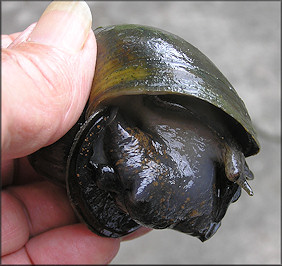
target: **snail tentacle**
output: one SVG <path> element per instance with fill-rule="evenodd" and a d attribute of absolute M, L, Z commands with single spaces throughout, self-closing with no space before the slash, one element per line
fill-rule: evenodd
<path fill-rule="evenodd" d="M 236 183 L 237 184 L 249 194 L 247 195 L 253 196 L 254 194 L 252 189 L 248 183 L 246 179 L 251 180 L 252 180 L 253 176 L 253 174 L 248 167 L 245 158 L 244 154 L 237 148 L 236 149 L 235 145 L 230 145 L 226 144 L 226 149 L 224 157 L 226 175 L 229 180 Z"/>

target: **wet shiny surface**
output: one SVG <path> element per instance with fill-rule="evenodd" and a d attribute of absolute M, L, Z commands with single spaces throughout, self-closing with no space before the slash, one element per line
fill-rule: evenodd
<path fill-rule="evenodd" d="M 116 177 L 105 175 L 97 179 L 103 178 L 103 188 L 113 192 L 116 200 L 123 210 L 129 213 L 132 219 L 143 225 L 154 228 L 172 228 L 198 237 L 203 241 L 210 237 L 217 230 L 229 204 L 233 199 L 238 187 L 227 179 L 224 172 L 224 159 L 223 155 L 225 144 L 211 129 L 176 103 L 163 102 L 160 98 L 156 106 L 156 97 L 145 97 L 145 102 L 142 96 L 128 96 L 117 99 L 114 103 L 118 103 L 119 109 L 112 109 L 116 117 L 107 125 L 104 140 L 104 150 L 108 163 L 115 173 Z M 169 104 L 166 109 L 165 104 Z"/>
<path fill-rule="evenodd" d="M 144 25 L 130 24 L 120 25 L 101 27 L 95 31 L 98 51 L 97 58 L 97 64 L 90 97 L 90 103 L 87 112 L 88 116 L 100 106 L 104 106 L 108 99 L 126 95 L 151 94 L 167 94 L 190 95 L 208 102 L 222 110 L 236 121 L 241 124 L 241 133 L 243 141 L 244 153 L 246 156 L 256 154 L 259 150 L 259 144 L 248 113 L 242 100 L 229 82 L 217 67 L 199 50 L 187 41 L 173 34 L 160 29 Z M 248 143 L 244 143 L 246 138 Z"/>
<path fill-rule="evenodd" d="M 238 188 L 234 181 L 251 195 L 253 194 L 246 180 L 243 167 L 237 170 L 237 164 L 246 166 L 244 156 L 256 154 L 260 149 L 248 114 L 244 104 L 229 82 L 211 61 L 195 47 L 180 37 L 157 28 L 133 24 L 99 27 L 95 32 L 97 43 L 97 62 L 91 91 L 86 113 L 86 121 L 73 142 L 67 165 L 67 188 L 73 205 L 86 223 L 96 233 L 103 235 L 103 223 L 107 229 L 105 236 L 118 237 L 133 230 L 122 222 L 122 211 L 127 220 L 131 218 L 138 223 L 155 228 L 174 228 L 205 240 L 215 232 L 216 225 L 223 217 Z M 98 123 L 90 118 L 103 107 L 110 111 L 110 116 L 102 115 L 103 120 L 84 137 L 84 131 L 88 127 L 87 123 Z M 107 214 L 107 208 L 114 209 L 120 223 L 112 223 L 116 216 Z M 108 194 L 104 209 L 97 195 Z M 131 109 L 122 97 L 132 104 Z M 93 172 L 86 170 L 92 164 Z M 81 144 L 84 150 L 76 151 Z M 120 105 L 113 105 L 122 98 Z M 77 156 L 78 152 L 86 157 Z M 85 161 L 91 155 L 90 162 Z M 131 97 L 126 95 L 141 95 Z M 116 205 L 111 198 L 116 200 Z"/>
<path fill-rule="evenodd" d="M 96 175 L 101 176 L 100 183 L 104 184 L 103 178 L 109 181 L 112 172 L 110 168 L 105 167 L 104 156 L 97 157 L 102 160 L 102 165 L 100 170 L 97 174 L 97 164 L 93 150 L 93 146 L 100 143 L 100 139 L 96 136 L 100 136 L 101 130 L 110 118 L 110 114 L 106 113 L 97 113 L 86 124 L 85 122 L 76 136 L 76 140 L 70 151 L 71 156 L 68 157 L 66 179 L 66 186 L 70 201 L 78 217 L 88 225 L 89 229 L 97 234 L 110 237 L 120 237 L 133 231 L 141 227 L 133 221 L 124 211 L 117 207 L 109 193 L 105 191 L 107 187 L 102 187 L 97 180 Z M 110 183 L 110 188 L 114 185 Z"/>

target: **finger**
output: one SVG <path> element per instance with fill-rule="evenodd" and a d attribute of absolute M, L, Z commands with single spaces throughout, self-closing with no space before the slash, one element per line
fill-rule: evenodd
<path fill-rule="evenodd" d="M 32 167 L 29 162 L 27 157 L 24 157 L 22 158 L 14 160 L 16 161 L 14 173 L 13 184 L 15 186 L 24 185 L 30 183 L 42 181 L 46 180 L 47 179 L 37 173 Z"/>
<path fill-rule="evenodd" d="M 111 261 L 118 251 L 119 247 L 119 240 L 115 239 L 109 239 L 100 237 L 90 232 L 84 225 L 79 224 L 75 225 L 56 229 L 45 233 L 30 240 L 26 248 L 24 247 L 13 253 L 6 255 L 1 258 L 2 264 L 72 264 L 76 263 L 81 264 L 107 264 Z"/>
<path fill-rule="evenodd" d="M 15 252 L 2 257 L 1 256 L 1 261 L 2 265 L 17 265 L 24 264 L 29 265 L 27 264 L 32 264 L 32 262 L 28 256 L 27 252 L 26 251 L 25 247 L 23 247 Z"/>
<path fill-rule="evenodd" d="M 55 185 L 47 181 L 43 181 L 23 186 L 9 187 L 2 191 L 1 200 L 2 198 L 2 228 L 2 256 L 15 251 L 24 246 L 30 236 L 37 235 L 50 229 L 78 222 L 70 204 L 64 188 Z"/>
<path fill-rule="evenodd" d="M 1 186 L 4 187 L 7 185 L 12 184 L 14 175 L 14 171 L 16 167 L 16 160 L 11 160 L 12 159 L 8 160 L 2 160 L 1 163 Z"/>
<path fill-rule="evenodd" d="M 13 33 L 9 35 L 10 39 L 14 42 L 14 40 L 18 38 L 18 36 L 22 34 L 22 32 L 15 32 L 17 33 Z"/>
<path fill-rule="evenodd" d="M 16 187 L 11 187 L 6 190 L 9 193 L 13 195 L 21 201 L 25 208 L 28 216 L 29 222 L 29 232 L 31 236 L 36 235 L 51 229 L 57 227 L 77 222 L 77 219 L 70 204 L 65 188 L 55 185 L 48 181 L 44 181 Z"/>
<path fill-rule="evenodd" d="M 23 206 L 19 200 L 11 195 L 2 191 L 1 196 L 1 256 L 8 254 L 17 250 L 23 247 L 28 240 L 29 236 L 29 229 L 28 220 Z"/>
<path fill-rule="evenodd" d="M 19 185 L 23 185 L 29 183 L 41 181 L 46 180 L 43 176 L 39 175 L 31 166 L 27 158 L 28 157 L 23 157 L 23 158 L 11 160 L 2 160 L 1 165 L 1 175 L 2 181 L 1 186 L 5 188 L 7 186 L 12 184 L 17 186 Z"/>
<path fill-rule="evenodd" d="M 13 42 L 23 33 L 21 32 L 16 32 L 18 33 L 14 33 L 9 35 L 1 35 L 1 48 L 6 48 Z"/>
<path fill-rule="evenodd" d="M 21 33 L 22 32 L 17 32 L 19 33 L 15 33 L 10 35 L 1 35 L 1 48 L 7 48 Z"/>
<path fill-rule="evenodd" d="M 4 187 L 12 184 L 16 186 L 23 185 L 29 183 L 35 182 L 42 181 L 46 180 L 46 178 L 38 174 L 30 164 L 27 157 L 23 157 L 18 159 L 2 161 L 1 164 L 2 169 L 1 170 L 2 183 L 2 187 Z"/>
<path fill-rule="evenodd" d="M 28 38 L 34 29 L 37 23 L 34 23 L 32 24 L 22 32 L 15 33 L 8 36 L 8 37 L 12 42 L 6 47 L 3 48 L 11 48 L 15 47 L 21 43 L 25 42 Z"/>
<path fill-rule="evenodd" d="M 8 49 L 2 49 L 2 136 L 2 156 L 6 159 L 25 156 L 44 146 L 52 143 L 64 135 L 76 121 L 81 113 L 88 98 L 94 72 L 96 52 L 96 44 L 94 34 L 91 28 L 91 14 L 87 5 L 80 1 L 69 2 L 51 3 L 40 19 L 32 32 L 26 40 L 14 46 L 11 44 Z"/>
<path fill-rule="evenodd" d="M 2 35 L 1 38 L 1 48 L 7 48 L 13 40 L 11 39 L 9 35 Z"/>
<path fill-rule="evenodd" d="M 91 232 L 85 225 L 80 224 L 72 225 L 54 229 L 39 235 L 31 239 L 26 245 L 26 249 L 30 258 L 34 264 L 107 264 L 112 260 L 119 250 L 120 240 L 118 239 L 107 238 L 98 236 Z"/>
<path fill-rule="evenodd" d="M 121 241 L 126 241 L 134 239 L 139 237 L 143 235 L 148 233 L 148 232 L 152 231 L 152 229 L 144 227 L 142 227 L 132 233 L 121 238 Z"/>

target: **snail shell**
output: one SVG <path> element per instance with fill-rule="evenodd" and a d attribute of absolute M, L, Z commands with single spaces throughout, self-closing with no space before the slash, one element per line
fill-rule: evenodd
<path fill-rule="evenodd" d="M 118 25 L 95 29 L 98 48 L 96 69 L 88 104 L 76 125 L 60 140 L 30 156 L 30 161 L 36 170 L 49 177 L 56 176 L 59 182 L 66 185 L 71 202 L 78 216 L 97 234 L 110 237 L 119 237 L 131 233 L 142 225 L 157 229 L 170 228 L 195 236 L 204 241 L 210 238 L 217 230 L 229 204 L 238 199 L 242 188 L 250 195 L 254 194 L 247 181 L 254 178 L 244 158 L 259 152 L 259 144 L 245 105 L 229 82 L 210 60 L 196 48 L 176 35 L 152 27 L 136 25 Z M 50 172 L 50 164 L 54 168 Z"/>

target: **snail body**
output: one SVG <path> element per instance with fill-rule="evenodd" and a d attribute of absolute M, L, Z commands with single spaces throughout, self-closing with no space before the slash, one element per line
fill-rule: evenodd
<path fill-rule="evenodd" d="M 60 184 L 65 184 L 72 204 L 79 217 L 97 234 L 109 237 L 120 237 L 134 231 L 142 225 L 157 229 L 170 228 L 195 236 L 204 241 L 210 238 L 217 230 L 229 205 L 240 197 L 241 187 L 250 195 L 254 194 L 247 181 L 254 178 L 244 158 L 259 152 L 259 145 L 247 111 L 244 104 L 232 86 L 211 61 L 196 48 L 176 35 L 151 27 L 136 25 L 116 25 L 97 29 L 95 33 L 98 47 L 97 64 L 89 101 L 77 124 L 61 139 L 53 145 L 44 148 L 30 156 L 30 160 L 35 169 L 48 177 L 57 176 Z M 49 171 L 52 164 L 54 171 Z"/>

